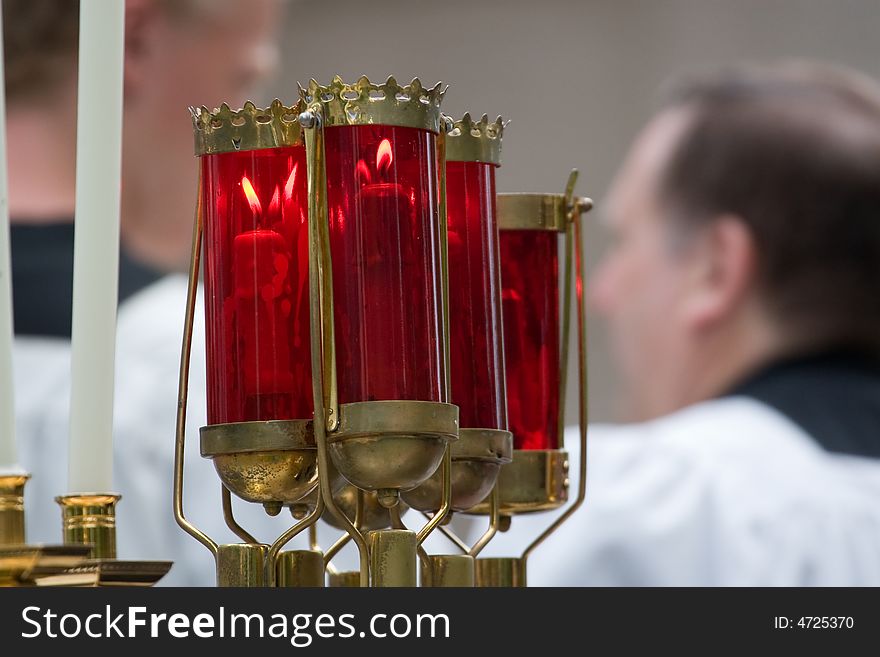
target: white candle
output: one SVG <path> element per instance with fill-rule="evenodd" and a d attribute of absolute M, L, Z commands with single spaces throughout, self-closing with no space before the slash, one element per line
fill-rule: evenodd
<path fill-rule="evenodd" d="M 124 37 L 124 0 L 81 0 L 80 7 L 74 266 L 73 294 L 69 476 L 69 492 L 107 492 L 112 490 L 112 427 L 119 245 Z"/>
<path fill-rule="evenodd" d="M 5 102 L 5 75 L 2 55 L 0 57 L 0 474 L 17 471 L 17 454 L 16 450 L 12 358 L 12 343 L 13 335 L 9 222 Z M 0 11 L 0 54 L 3 54 L 2 25 L 2 11 Z"/>

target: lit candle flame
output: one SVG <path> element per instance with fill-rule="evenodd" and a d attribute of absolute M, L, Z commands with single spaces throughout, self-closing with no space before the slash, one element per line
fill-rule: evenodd
<path fill-rule="evenodd" d="M 357 162 L 356 169 L 360 184 L 365 185 L 371 184 L 372 180 L 372 176 L 367 164 L 363 159 L 362 159 Z"/>
<path fill-rule="evenodd" d="M 241 183 L 244 193 L 253 213 L 256 215 L 262 214 L 261 204 L 259 199 L 250 180 L 245 176 L 243 176 Z"/>
<path fill-rule="evenodd" d="M 387 174 L 393 162 L 393 153 L 390 140 L 386 138 L 381 141 L 377 150 L 376 161 L 376 166 L 378 171 L 383 174 Z"/>
<path fill-rule="evenodd" d="M 284 196 L 286 201 L 290 201 L 293 196 L 293 192 L 296 178 L 297 168 L 298 164 L 294 164 L 290 174 L 285 184 L 284 189 Z"/>
<path fill-rule="evenodd" d="M 269 213 L 270 217 L 277 215 L 280 207 L 280 191 L 278 185 L 276 185 L 274 191 L 269 207 Z"/>

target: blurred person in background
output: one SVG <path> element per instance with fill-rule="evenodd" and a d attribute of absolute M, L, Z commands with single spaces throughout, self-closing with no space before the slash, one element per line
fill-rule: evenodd
<path fill-rule="evenodd" d="M 115 486 L 123 496 L 118 519 L 119 554 L 124 558 L 168 559 L 177 561 L 166 583 L 209 584 L 215 580 L 208 552 L 178 529 L 171 514 L 172 465 L 178 370 L 187 279 L 173 273 L 187 270 L 190 254 L 197 174 L 188 105 L 241 104 L 275 66 L 279 57 L 276 40 L 283 2 L 276 0 L 126 0 L 122 205 L 116 393 L 114 414 Z M 30 542 L 60 543 L 60 512 L 52 499 L 66 492 L 75 182 L 78 4 L 75 0 L 5 0 L 2 4 L 6 68 L 14 316 L 17 422 L 22 464 L 33 476 L 26 494 Z M 212 534 L 224 539 L 218 480 L 210 464 L 198 456 L 197 429 L 205 417 L 203 328 L 197 327 L 193 348 L 193 389 L 189 412 L 188 512 Z"/>
<path fill-rule="evenodd" d="M 587 502 L 530 561 L 530 585 L 880 585 L 880 87 L 857 73 L 800 63 L 763 68 L 737 67 L 683 84 L 641 133 L 618 174 L 607 205 L 606 219 L 616 241 L 592 278 L 592 307 L 608 322 L 634 424 L 591 428 Z"/>

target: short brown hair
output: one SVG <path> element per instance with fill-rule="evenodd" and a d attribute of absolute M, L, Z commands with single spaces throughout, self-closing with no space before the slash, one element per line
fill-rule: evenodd
<path fill-rule="evenodd" d="M 751 230 L 758 252 L 759 284 L 770 311 L 793 336 L 807 341 L 867 347 L 877 354 L 880 348 L 880 87 L 856 73 L 805 63 L 760 68 L 738 67 L 678 85 L 666 106 L 690 112 L 690 119 L 661 179 L 660 194 L 672 217 L 691 225 L 727 214 L 739 216 Z"/>
<path fill-rule="evenodd" d="M 79 0 L 4 0 L 2 4 L 3 16 L 3 37 L 5 61 L 6 93 L 11 102 L 43 95 L 75 70 L 78 41 L 79 21 Z"/>
<path fill-rule="evenodd" d="M 51 94 L 54 87 L 76 72 L 75 65 L 78 53 L 79 13 L 79 0 L 3 0 L 3 33 L 7 97 L 10 102 L 31 101 Z M 180 21 L 222 8 L 227 4 L 216 0 L 155 0 L 155 5 L 174 20 Z"/>

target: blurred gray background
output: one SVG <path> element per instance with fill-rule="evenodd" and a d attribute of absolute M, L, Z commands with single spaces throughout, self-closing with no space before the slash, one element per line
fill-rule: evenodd
<path fill-rule="evenodd" d="M 678 74 L 735 61 L 768 61 L 803 56 L 855 67 L 875 76 L 880 75 L 880 0 L 543 0 L 539 2 L 488 0 L 425 2 L 394 0 L 292 3 L 284 38 L 283 71 L 268 93 L 292 99 L 296 81 L 315 77 L 324 83 L 337 73 L 350 80 L 365 73 L 375 80 L 394 75 L 401 83 L 418 75 L 426 85 L 440 80 L 451 85 L 442 108 L 448 113 L 501 114 L 512 121 L 504 140 L 503 164 L 498 176 L 498 191 L 561 192 L 569 169 L 576 166 L 583 172 L 578 191 L 597 200 L 598 210 L 586 224 L 587 267 L 596 263 L 606 240 L 596 220 L 611 179 L 634 135 L 652 113 L 661 83 Z M 616 418 L 614 370 L 607 353 L 601 324 L 590 320 L 590 407 L 593 420 L 607 421 Z M 575 385 L 569 385 L 567 411 L 570 423 L 577 419 Z"/>

